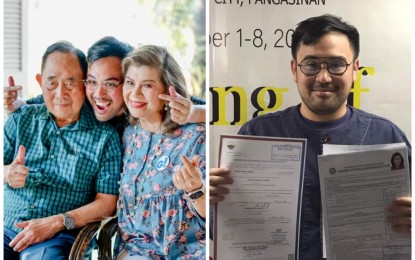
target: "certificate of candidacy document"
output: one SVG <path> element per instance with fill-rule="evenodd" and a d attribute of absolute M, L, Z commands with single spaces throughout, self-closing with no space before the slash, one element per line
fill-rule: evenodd
<path fill-rule="evenodd" d="M 225 200 L 216 204 L 215 213 L 214 239 L 215 243 L 215 260 L 250 259 L 263 260 L 267 259 L 278 260 L 297 260 L 299 243 L 301 204 L 306 145 L 306 139 L 295 139 L 232 135 L 222 135 L 220 141 L 220 148 L 219 163 L 220 167 L 228 166 L 234 183 L 228 186 L 230 193 L 225 196 Z"/>
<path fill-rule="evenodd" d="M 362 259 L 401 260 L 411 260 L 411 242 L 409 236 L 393 232 L 385 220 L 388 214 L 386 210 L 396 196 L 410 196 L 410 188 L 409 165 L 406 145 L 403 143 L 398 144 L 374 145 L 361 146 L 357 145 L 323 145 L 323 155 L 318 157 L 322 204 L 326 246 L 328 260 L 338 260 L 349 259 L 358 260 Z M 395 157 L 400 157 L 400 162 L 397 166 L 394 162 Z"/>

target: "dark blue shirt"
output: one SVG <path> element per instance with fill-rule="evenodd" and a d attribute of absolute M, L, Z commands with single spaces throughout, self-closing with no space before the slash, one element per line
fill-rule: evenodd
<path fill-rule="evenodd" d="M 345 116 L 337 120 L 328 122 L 313 122 L 302 117 L 299 111 L 299 106 L 295 106 L 286 109 L 286 110 L 268 114 L 254 118 L 243 125 L 238 134 L 247 135 L 297 138 L 303 138 L 307 139 L 306 163 L 304 175 L 304 182 L 302 204 L 302 212 L 300 228 L 300 260 L 311 260 L 322 259 L 322 237 L 321 199 L 317 156 L 322 154 L 322 145 L 326 143 L 331 144 L 356 145 L 370 145 L 375 144 L 398 143 L 403 142 L 407 144 L 409 157 L 411 153 L 411 146 L 406 136 L 395 124 L 384 118 L 347 106 L 348 112 Z"/>

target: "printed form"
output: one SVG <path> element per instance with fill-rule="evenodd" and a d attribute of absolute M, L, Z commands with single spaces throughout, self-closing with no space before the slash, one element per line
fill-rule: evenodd
<path fill-rule="evenodd" d="M 318 156 L 322 204 L 325 241 L 326 246 L 327 260 L 364 260 L 380 259 L 385 260 L 411 260 L 411 245 L 410 236 L 394 232 L 386 222 L 388 213 L 386 209 L 397 196 L 410 196 L 410 184 L 409 165 L 406 145 L 403 143 L 398 144 L 372 145 L 323 145 L 323 155 Z"/>
<path fill-rule="evenodd" d="M 275 138 L 252 136 L 221 136 L 220 145 L 220 157 L 219 161 L 220 167 L 230 167 L 233 184 L 229 185 L 230 193 L 225 196 L 225 200 L 217 204 L 215 218 L 215 259 L 269 259 L 294 260 L 298 254 L 300 228 L 299 224 L 300 218 L 304 165 L 306 146 L 306 139 Z"/>

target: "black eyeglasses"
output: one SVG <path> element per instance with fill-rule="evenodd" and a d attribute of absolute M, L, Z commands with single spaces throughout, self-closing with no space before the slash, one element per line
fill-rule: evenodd
<path fill-rule="evenodd" d="M 341 58 L 328 58 L 324 60 L 326 61 L 319 61 L 318 59 L 310 58 L 306 58 L 298 65 L 303 73 L 308 76 L 314 76 L 318 74 L 320 72 L 321 68 L 321 64 L 326 64 L 326 68 L 330 74 L 335 76 L 339 76 L 343 75 L 346 71 L 349 65 L 353 64 L 351 63 L 347 63 L 347 61 Z"/>

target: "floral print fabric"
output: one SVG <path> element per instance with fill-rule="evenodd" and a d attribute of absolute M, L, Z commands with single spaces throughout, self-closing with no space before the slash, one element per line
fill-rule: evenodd
<path fill-rule="evenodd" d="M 183 197 L 184 191 L 177 189 L 173 183 L 172 178 L 174 173 L 180 170 L 182 163 L 180 157 L 181 153 L 191 159 L 198 154 L 201 158 L 199 167 L 205 181 L 205 164 L 206 160 L 205 145 L 205 124 L 187 124 L 177 129 L 171 134 L 153 134 L 142 129 L 138 126 L 128 126 L 124 133 L 124 144 L 123 170 L 120 183 L 120 193 L 118 203 L 118 215 L 121 238 L 120 251 L 125 247 L 130 255 L 140 255 L 153 259 L 205 259 L 205 220 L 200 217 L 190 202 Z"/>

